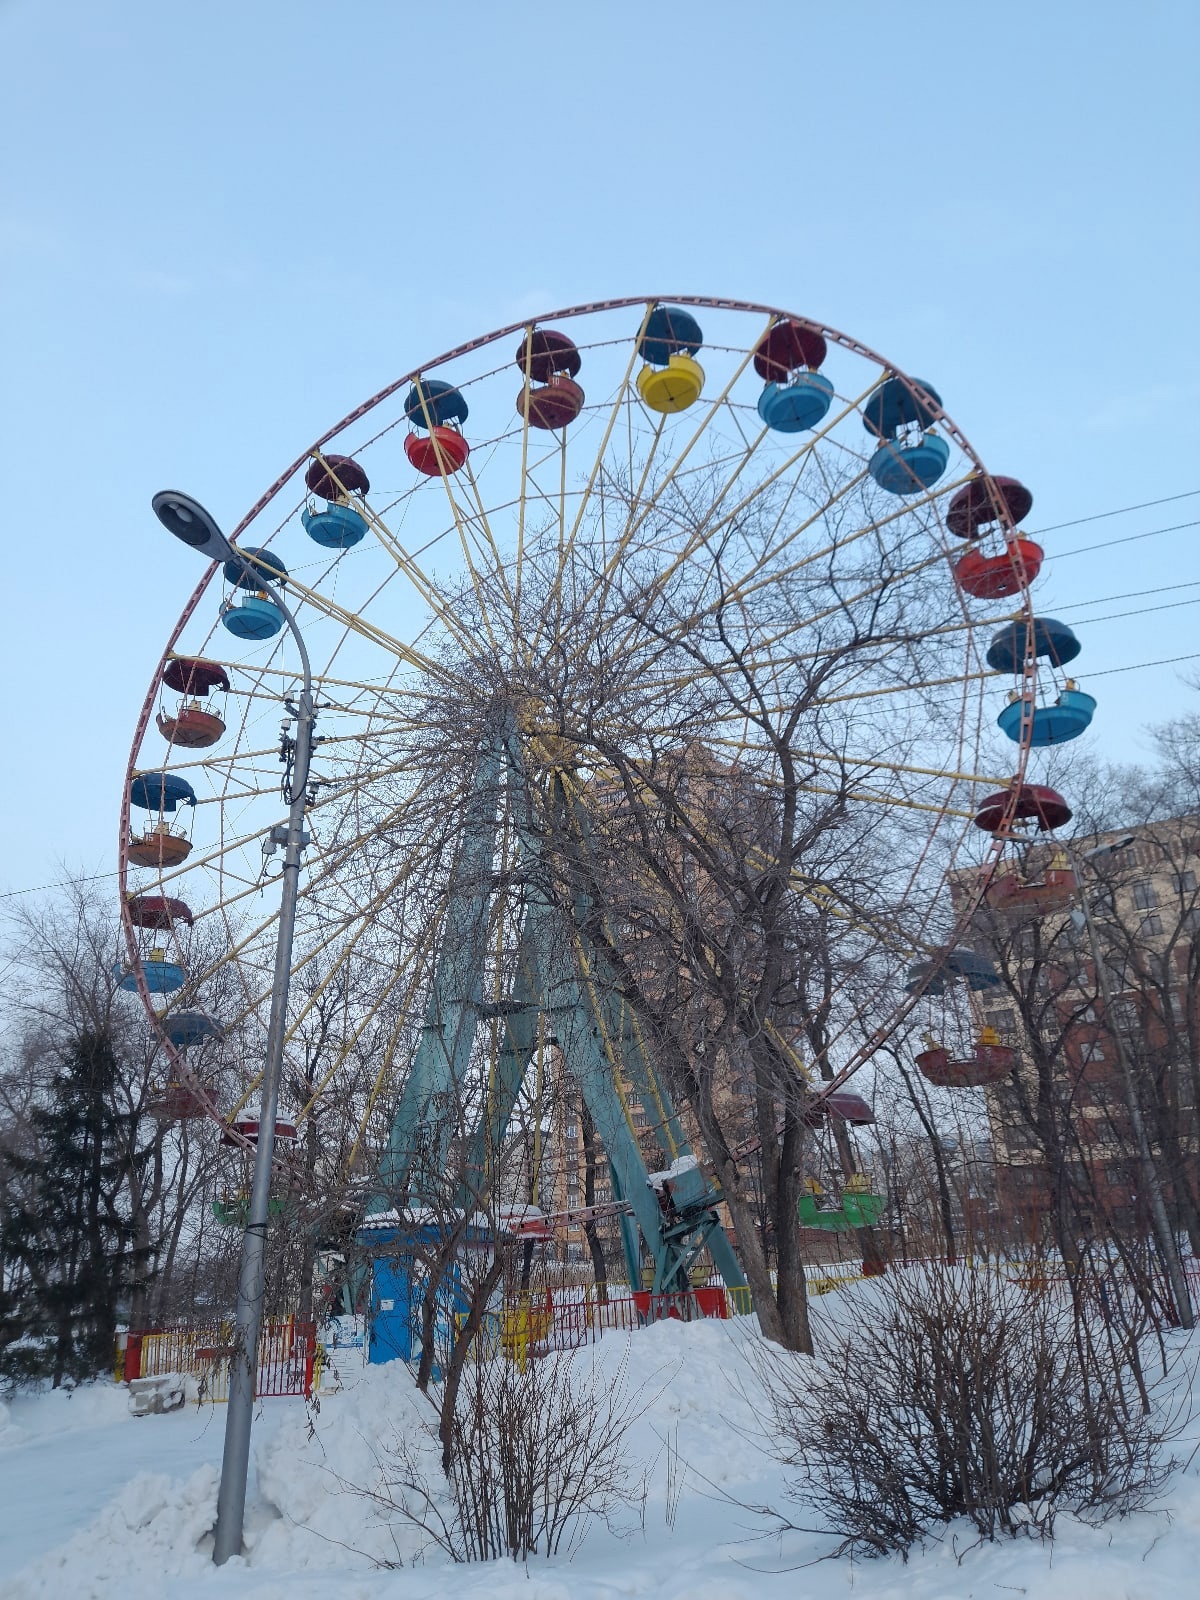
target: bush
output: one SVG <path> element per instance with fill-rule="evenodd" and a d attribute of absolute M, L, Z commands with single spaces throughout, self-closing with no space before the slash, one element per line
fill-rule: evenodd
<path fill-rule="evenodd" d="M 773 1454 L 797 1472 L 788 1494 L 818 1511 L 846 1548 L 877 1554 L 907 1550 L 938 1524 L 966 1516 L 986 1539 L 1026 1532 L 1049 1536 L 1061 1508 L 1099 1519 L 1145 1506 L 1176 1463 L 1163 1459 L 1162 1446 L 1181 1420 L 1156 1420 L 1130 1399 L 1128 1376 L 1104 1336 L 1043 1293 L 1024 1290 L 991 1271 L 942 1268 L 893 1273 L 860 1296 L 861 1317 L 853 1327 L 828 1327 L 819 1332 L 820 1359 L 806 1360 L 764 1350 L 757 1359 L 758 1374 L 769 1395 L 775 1427 Z"/>
<path fill-rule="evenodd" d="M 496 1357 L 468 1365 L 455 1404 L 446 1483 L 431 1482 L 423 1463 L 429 1457 L 402 1440 L 387 1457 L 380 1499 L 426 1530 L 432 1540 L 458 1561 L 484 1561 L 506 1554 L 515 1560 L 577 1547 L 594 1517 L 610 1526 L 617 1511 L 645 1502 L 645 1476 L 629 1463 L 625 1442 L 630 1424 L 645 1406 L 644 1394 L 583 1365 L 581 1358 L 558 1353 L 517 1365 Z"/>

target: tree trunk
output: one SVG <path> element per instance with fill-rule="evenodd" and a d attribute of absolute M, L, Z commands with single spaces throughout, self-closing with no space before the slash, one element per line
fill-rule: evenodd
<path fill-rule="evenodd" d="M 580 1102 L 580 1130 L 584 1161 L 584 1208 L 591 1208 L 595 1203 L 596 1169 L 597 1162 L 595 1129 L 586 1102 Z M 598 1303 L 608 1304 L 608 1278 L 607 1265 L 597 1224 L 593 1219 L 583 1224 L 584 1235 L 591 1259 Z"/>

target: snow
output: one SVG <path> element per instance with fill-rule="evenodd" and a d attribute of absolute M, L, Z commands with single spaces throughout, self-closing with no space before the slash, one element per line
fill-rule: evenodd
<path fill-rule="evenodd" d="M 363 1368 L 358 1350 L 338 1356 L 344 1389 L 321 1396 L 318 1410 L 289 1399 L 265 1401 L 256 1415 L 246 1554 L 219 1570 L 211 1565 L 211 1543 L 224 1424 L 223 1407 L 203 1407 L 138 1419 L 128 1416 L 126 1392 L 109 1383 L 17 1398 L 0 1409 L 0 1596 L 3 1600 L 210 1597 L 232 1600 L 568 1600 L 794 1600 L 810 1594 L 849 1600 L 1050 1600 L 1178 1600 L 1195 1594 L 1200 1552 L 1200 1461 L 1193 1461 L 1174 1479 L 1164 1509 L 1094 1528 L 1063 1515 L 1052 1545 L 1023 1539 L 983 1546 L 966 1523 L 908 1559 L 819 1561 L 832 1542 L 817 1532 L 769 1536 L 753 1505 L 786 1508 L 782 1472 L 757 1443 L 765 1410 L 747 1354 L 759 1340 L 752 1318 L 729 1322 L 665 1323 L 630 1335 L 610 1334 L 572 1359 L 606 1386 L 642 1392 L 644 1407 L 629 1439 L 631 1458 L 650 1472 L 644 1518 L 631 1511 L 617 1532 L 594 1527 L 574 1558 L 453 1567 L 413 1529 L 361 1492 L 378 1485 L 382 1455 L 396 1437 L 419 1443 L 432 1412 L 400 1366 Z M 862 1314 L 866 1285 L 821 1297 L 822 1314 Z M 677 1507 L 669 1492 L 669 1459 L 675 1451 L 689 1473 Z"/>
<path fill-rule="evenodd" d="M 670 1182 L 690 1171 L 698 1169 L 698 1159 L 693 1153 L 675 1158 L 667 1169 L 648 1174 L 646 1182 L 656 1190 L 663 1187 L 664 1183 Z"/>

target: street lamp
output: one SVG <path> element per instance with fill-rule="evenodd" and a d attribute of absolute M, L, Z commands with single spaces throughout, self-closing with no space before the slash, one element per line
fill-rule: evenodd
<path fill-rule="evenodd" d="M 1136 1144 L 1143 1191 L 1148 1197 L 1153 1228 L 1163 1258 L 1172 1295 L 1183 1328 L 1194 1327 L 1194 1316 L 1176 1237 L 1170 1221 L 1143 1115 L 1137 1079 L 1126 1051 L 1113 1004 L 1107 969 L 1103 961 L 1081 868 L 1112 856 L 1136 843 L 1135 835 L 1127 834 L 1111 842 L 1099 845 L 1079 856 L 1066 843 L 1061 846 L 1072 868 L 1079 907 L 1071 911 L 1070 918 L 1077 931 L 1087 932 L 1104 1012 L 1124 1082 L 1125 1097 Z"/>
<path fill-rule="evenodd" d="M 269 842 L 285 847 L 272 998 L 249 1213 L 242 1246 L 227 1415 L 213 1559 L 219 1565 L 241 1552 L 257 1359 L 264 1295 L 266 1234 L 301 855 L 309 837 L 304 826 L 315 717 L 309 657 L 296 618 L 270 580 L 272 573 L 268 557 L 249 558 L 228 541 L 210 514 L 195 499 L 174 491 L 158 492 L 151 504 L 163 527 L 207 559 L 232 563 L 270 595 L 297 644 L 304 682 L 296 707 L 297 728 L 287 822 L 270 829 Z"/>

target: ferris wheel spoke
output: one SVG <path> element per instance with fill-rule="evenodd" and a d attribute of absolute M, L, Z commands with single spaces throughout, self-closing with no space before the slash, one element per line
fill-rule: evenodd
<path fill-rule="evenodd" d="M 444 687 L 464 687 L 456 674 L 451 673 L 443 666 L 369 622 L 359 614 L 348 611 L 319 592 L 310 589 L 293 579 L 289 579 L 289 586 L 298 592 L 314 610 L 360 635 L 369 643 L 376 644 L 405 663 L 425 673 Z"/>
<path fill-rule="evenodd" d="M 285 1035 L 285 1048 L 294 1045 L 302 1027 L 328 988 L 344 971 L 362 938 L 372 927 L 372 915 L 400 885 L 406 874 L 402 873 L 377 894 L 371 904 L 347 919 L 319 945 L 306 949 L 301 960 L 292 966 L 293 978 L 321 957 L 341 934 L 357 922 L 358 928 L 299 1012 L 292 1019 Z M 297 1117 L 298 1122 L 308 1115 L 361 1037 L 366 1028 L 375 1020 L 404 975 L 403 968 L 393 963 L 380 993 L 348 1037 L 323 1076 L 319 1079 Z M 427 944 L 438 937 L 442 920 L 439 912 L 426 923 L 421 939 Z M 248 1084 L 242 1100 L 234 1110 L 235 1116 L 261 1083 L 261 1072 Z M 238 1021 L 244 1021 L 270 999 L 271 989 L 267 987 L 255 1005 L 250 1006 Z M 419 965 L 413 984 L 421 976 Z"/>
<path fill-rule="evenodd" d="M 702 420 L 647 499 L 639 498 L 632 503 L 627 523 L 616 548 L 607 561 L 605 569 L 581 600 L 582 611 L 594 603 L 597 617 L 604 615 L 603 601 L 597 601 L 597 593 L 606 599 L 618 563 L 624 558 L 645 521 L 667 492 L 716 417 L 727 404 L 733 387 L 753 358 L 753 347 L 742 358 L 716 398 L 708 403 Z M 573 544 L 599 470 L 594 468 L 584 500 L 581 504 L 572 533 Z M 647 480 L 649 461 L 639 486 L 639 492 Z M 656 431 L 654 443 L 656 449 L 662 433 L 661 427 Z M 594 626 L 588 644 L 594 643 L 595 631 Z M 607 449 L 607 434 L 601 448 Z M 671 568 L 661 581 L 667 581 Z"/>

